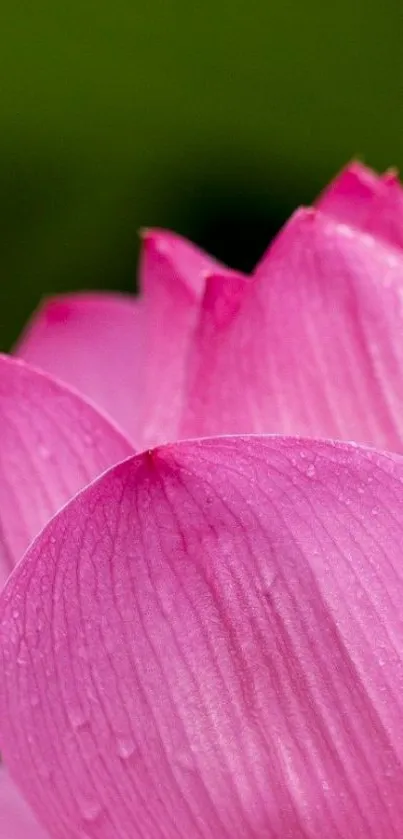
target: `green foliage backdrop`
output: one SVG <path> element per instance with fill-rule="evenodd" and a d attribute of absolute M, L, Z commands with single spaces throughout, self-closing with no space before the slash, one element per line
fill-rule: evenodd
<path fill-rule="evenodd" d="M 125 0 L 68 0 L 15 0 L 3 9 L 1 25 L 0 171 L 1 207 L 0 347 L 7 348 L 42 295 L 59 290 L 98 286 L 128 288 L 134 284 L 139 226 L 166 225 L 192 237 L 238 267 L 249 267 L 294 204 L 309 200 L 344 162 L 357 155 L 379 168 L 403 164 L 403 68 L 401 0 L 338 0 L 337 5 L 319 0 L 225 2 L 206 0 L 202 3 Z"/>

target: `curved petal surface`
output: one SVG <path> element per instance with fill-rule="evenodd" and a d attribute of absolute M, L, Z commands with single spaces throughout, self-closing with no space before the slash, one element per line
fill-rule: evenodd
<path fill-rule="evenodd" d="M 143 325 L 141 304 L 133 298 L 124 295 L 101 293 L 94 294 L 86 293 L 58 297 L 45 302 L 33 318 L 15 351 L 17 356 L 53 375 L 77 389 L 113 418 L 137 445 L 143 388 Z"/>
<path fill-rule="evenodd" d="M 185 286 L 191 295 L 199 300 L 202 296 L 204 291 L 204 279 L 205 275 L 216 269 L 220 268 L 220 263 L 193 243 L 171 231 L 156 228 L 143 231 L 143 243 L 142 258 L 140 270 L 140 287 L 146 297 L 160 294 L 160 286 L 170 286 L 174 293 L 176 285 Z"/>
<path fill-rule="evenodd" d="M 80 396 L 52 378 L 11 357 L 0 356 L 0 587 L 32 540 L 52 515 L 80 489 L 107 468 L 133 453 L 133 447 L 110 422 Z"/>
<path fill-rule="evenodd" d="M 247 839 L 386 839 L 401 839 L 403 828 L 403 576 L 401 557 L 403 530 L 403 460 L 352 446 L 301 440 L 251 437 L 211 439 L 174 445 L 140 455 L 110 470 L 71 502 L 44 530 L 6 586 L 0 604 L 0 738 L 9 765 L 38 814 L 56 839 Z"/>
<path fill-rule="evenodd" d="M 142 418 L 142 448 L 174 438 L 182 407 L 185 367 L 190 337 L 193 331 L 204 290 L 207 276 L 215 270 L 226 270 L 194 245 L 168 231 L 154 230 L 145 232 L 140 270 L 140 286 L 144 295 L 144 314 L 146 334 L 146 360 L 145 389 Z"/>
<path fill-rule="evenodd" d="M 356 441 L 398 451 L 403 451 L 403 256 L 374 239 L 337 222 L 314 210 L 301 210 L 294 216 L 263 259 L 252 281 L 231 285 L 226 277 L 215 276 L 208 284 L 191 353 L 188 395 L 177 437 L 236 432 L 268 432 L 336 438 Z"/>
<path fill-rule="evenodd" d="M 4 768 L 0 768 L 0 833 L 1 839 L 49 839 L 48 835 L 38 824 L 29 807 L 21 797 L 15 786 L 9 776 L 8 772 Z"/>
<path fill-rule="evenodd" d="M 346 167 L 334 181 L 326 189 L 317 202 L 318 208 L 341 222 L 351 225 L 382 239 L 386 242 L 399 248 L 403 248 L 403 191 L 397 175 L 393 172 L 388 172 L 381 176 L 357 162 Z"/>

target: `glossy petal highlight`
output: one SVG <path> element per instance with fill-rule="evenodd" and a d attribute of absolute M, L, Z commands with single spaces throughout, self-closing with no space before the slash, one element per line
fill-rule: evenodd
<path fill-rule="evenodd" d="M 142 408 L 143 378 L 144 366 L 143 343 L 144 339 L 141 304 L 133 298 L 123 295 L 102 293 L 88 294 L 67 295 L 46 301 L 34 317 L 24 334 L 15 352 L 17 356 L 53 375 L 77 389 L 113 418 L 136 445 L 138 441 L 139 419 Z"/>
<path fill-rule="evenodd" d="M 188 392 L 183 420 L 178 429 L 177 437 L 239 432 L 264 432 L 294 434 L 351 440 L 403 452 L 403 256 L 373 238 L 338 223 L 318 211 L 302 210 L 295 214 L 261 262 L 252 281 L 230 285 L 227 278 L 216 276 L 208 283 L 191 355 Z"/>
<path fill-rule="evenodd" d="M 120 432 L 90 404 L 68 388 L 16 359 L 0 355 L 0 587 L 32 540 L 52 515 L 80 489 L 107 468 L 133 453 L 133 448 Z"/>
<path fill-rule="evenodd" d="M 40 827 L 25 801 L 24 802 L 3 766 L 0 770 L 0 833 L 1 839 L 49 839 L 48 834 Z"/>
<path fill-rule="evenodd" d="M 45 529 L 11 578 L 0 600 L 0 738 L 9 764 L 29 800 L 56 839 L 224 839 L 323 839 L 400 839 L 403 831 L 403 576 L 401 557 L 403 530 L 403 460 L 347 445 L 257 437 L 212 439 L 174 445 L 141 455 L 112 469 L 72 501 Z"/>
<path fill-rule="evenodd" d="M 398 176 L 393 172 L 387 172 L 383 176 L 379 176 L 371 170 L 358 163 L 354 163 L 345 168 L 334 181 L 326 189 L 317 202 L 318 208 L 341 222 L 358 228 L 375 236 L 396 247 L 403 248 L 403 190 L 400 184 Z"/>

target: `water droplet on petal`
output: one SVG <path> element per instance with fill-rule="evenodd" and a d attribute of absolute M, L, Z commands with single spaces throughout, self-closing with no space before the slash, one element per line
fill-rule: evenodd
<path fill-rule="evenodd" d="M 123 738 L 118 738 L 117 743 L 117 754 L 121 759 L 126 760 L 130 758 L 135 753 L 136 745 L 133 739 L 128 737 Z"/>
<path fill-rule="evenodd" d="M 83 709 L 78 706 L 68 706 L 66 710 L 67 710 L 67 715 L 72 728 L 76 731 L 80 730 L 88 724 L 88 716 Z"/>
<path fill-rule="evenodd" d="M 96 799 L 89 797 L 82 797 L 79 802 L 79 806 L 81 814 L 83 818 L 87 822 L 95 822 L 99 818 L 103 811 L 101 804 Z"/>
<path fill-rule="evenodd" d="M 17 664 L 23 666 L 27 665 L 27 664 L 29 660 L 29 654 L 27 645 L 25 641 L 21 641 L 17 657 Z"/>
<path fill-rule="evenodd" d="M 192 755 L 189 751 L 185 750 L 178 750 L 175 755 L 174 761 L 177 766 L 183 771 L 192 773 L 195 772 L 195 768 L 193 759 Z"/>

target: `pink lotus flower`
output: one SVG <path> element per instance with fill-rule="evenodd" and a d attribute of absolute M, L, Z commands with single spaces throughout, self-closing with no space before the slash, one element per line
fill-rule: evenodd
<path fill-rule="evenodd" d="M 145 235 L 139 301 L 106 295 L 71 296 L 46 303 L 22 339 L 15 358 L 0 358 L 0 568 L 4 582 L 15 565 L 0 597 L 0 742 L 6 768 L 0 772 L 0 839 L 400 839 L 403 834 L 403 457 L 403 192 L 392 174 L 380 178 L 353 164 L 329 187 L 314 210 L 299 210 L 266 253 L 251 278 L 229 271 L 174 235 L 156 231 Z"/>

